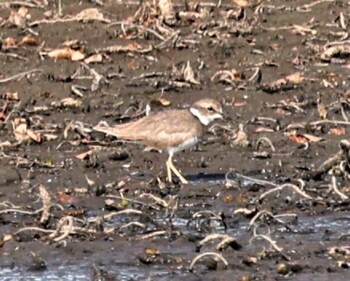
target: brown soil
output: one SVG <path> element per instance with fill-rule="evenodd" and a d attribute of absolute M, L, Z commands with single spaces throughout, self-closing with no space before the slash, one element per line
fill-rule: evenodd
<path fill-rule="evenodd" d="M 321 164 L 338 153 L 340 141 L 349 138 L 349 127 L 346 117 L 349 113 L 349 52 L 343 51 L 324 58 L 329 42 L 342 41 L 349 25 L 349 3 L 345 1 L 286 1 L 278 0 L 253 4 L 243 10 L 227 1 L 215 8 L 216 2 L 203 2 L 197 7 L 190 2 L 187 11 L 194 12 L 192 16 L 179 13 L 186 11 L 183 1 L 175 1 L 176 16 L 169 20 L 155 14 L 152 5 L 146 5 L 145 17 L 139 17 L 134 28 L 98 21 L 31 22 L 57 19 L 57 1 L 46 6 L 28 7 L 29 16 L 23 26 L 10 17 L 11 10 L 16 15 L 20 6 L 0 4 L 0 15 L 3 19 L 0 82 L 0 186 L 2 247 L 0 261 L 0 280 L 345 280 L 349 280 L 350 251 L 348 247 L 349 221 L 349 186 L 347 149 L 326 170 L 318 170 Z M 175 162 L 190 182 L 187 186 L 165 182 L 165 154 L 144 151 L 142 146 L 121 142 L 88 129 L 102 120 L 112 124 L 128 121 L 142 115 L 147 103 L 155 111 L 186 106 L 203 97 L 215 98 L 223 104 L 227 119 L 210 128 L 203 141 L 194 149 L 176 155 Z M 134 1 L 105 1 L 102 7 L 91 1 L 68 1 L 62 0 L 62 17 L 74 16 L 88 8 L 97 8 L 111 22 L 124 21 L 133 16 L 140 6 Z M 70 48 L 88 56 L 97 53 L 103 54 L 103 62 L 89 63 L 90 71 L 80 61 L 48 58 L 47 52 L 60 48 L 68 40 L 77 40 Z M 45 233 L 37 229 L 19 231 L 26 227 L 37 227 L 54 231 L 65 216 L 73 218 L 73 227 L 78 227 L 56 242 L 61 233 Z M 198 249 L 198 243 L 209 234 L 227 234 L 237 240 L 220 251 L 216 248 L 220 240 L 214 240 Z M 288 187 L 259 200 L 262 193 L 287 182 L 301 187 L 302 178 L 304 192 L 313 199 L 305 198 Z M 43 201 L 39 194 L 39 185 L 48 192 L 52 204 L 49 218 L 41 224 Z M 216 252 L 226 259 L 228 267 L 210 257 L 201 259 L 190 271 L 190 263 L 199 253 Z M 14 130 L 23 121 L 35 136 L 20 141 Z M 256 219 L 250 229 L 249 224 L 255 215 L 263 209 L 275 215 L 292 214 L 296 216 L 280 217 L 280 223 L 267 215 Z M 180 71 L 189 63 L 199 84 L 189 82 Z M 282 249 L 279 253 L 262 236 L 254 238 L 254 232 L 270 237 Z M 330 169 L 335 176 L 342 198 L 332 190 Z M 311 123 L 323 119 L 322 105 L 329 120 L 339 120 L 343 123 Z M 29 33 L 39 46 L 18 43 Z M 238 142 L 236 134 L 241 123 L 247 138 Z M 103 48 L 116 45 L 130 48 L 126 51 L 107 51 Z M 152 30 L 166 39 L 177 30 L 178 38 L 164 43 Z M 273 152 L 264 140 L 259 148 L 256 143 L 262 137 L 268 138 L 275 147 Z M 99 84 L 93 83 L 93 70 L 104 77 Z M 139 210 L 142 214 L 126 213 L 107 215 L 128 209 Z M 213 75 L 222 70 L 233 71 L 226 78 Z M 6 80 L 6 78 L 35 69 L 40 71 Z M 72 98 L 78 105 L 62 105 L 64 98 Z M 81 86 L 82 97 L 72 91 L 72 86 Z M 292 81 L 285 77 L 296 72 L 303 73 Z M 80 160 L 77 156 L 94 148 L 93 152 Z M 157 20 L 169 33 L 155 28 Z M 131 222 L 141 223 L 143 227 L 135 225 L 125 226 Z M 40 210 L 33 214 L 24 214 L 17 210 L 32 212 Z M 262 76 L 252 76 L 258 68 Z M 48 140 L 48 134 L 56 135 L 56 139 Z M 145 193 L 164 201 L 157 202 Z M 17 40 L 12 47 L 8 38 Z M 26 1 L 33 4 L 46 1 Z M 246 207 L 247 214 L 238 211 Z M 19 100 L 13 96 L 17 91 Z"/>

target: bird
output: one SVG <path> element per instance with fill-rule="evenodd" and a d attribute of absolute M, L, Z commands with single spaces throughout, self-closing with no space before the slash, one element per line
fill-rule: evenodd
<path fill-rule="evenodd" d="M 93 127 L 93 130 L 114 136 L 118 139 L 140 142 L 150 148 L 154 148 L 161 151 L 165 150 L 168 154 L 168 158 L 166 162 L 167 176 L 167 181 L 172 182 L 172 173 L 176 175 L 182 184 L 187 184 L 188 182 L 180 172 L 174 165 L 172 160 L 174 155 L 179 152 L 190 148 L 196 145 L 200 140 L 204 133 L 207 126 L 217 119 L 223 119 L 223 110 L 221 104 L 216 100 L 209 98 L 204 98 L 193 103 L 189 108 L 179 109 L 165 110 L 150 114 L 139 119 L 125 123 L 112 126 L 107 126 L 100 123 Z"/>

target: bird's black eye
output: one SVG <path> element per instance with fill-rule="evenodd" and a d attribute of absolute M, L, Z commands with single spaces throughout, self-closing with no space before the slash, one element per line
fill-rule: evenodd
<path fill-rule="evenodd" d="M 213 112 L 214 110 L 215 109 L 211 106 L 210 105 L 207 109 L 208 111 Z"/>

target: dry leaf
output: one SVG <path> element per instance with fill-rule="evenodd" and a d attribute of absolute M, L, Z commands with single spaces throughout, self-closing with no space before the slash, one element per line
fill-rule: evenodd
<path fill-rule="evenodd" d="M 26 123 L 26 119 L 24 118 L 14 118 L 14 122 L 13 120 L 15 126 L 17 126 L 23 123 Z"/>
<path fill-rule="evenodd" d="M 43 136 L 42 136 L 46 141 L 50 141 L 55 140 L 59 137 L 57 136 L 59 135 L 51 134 L 46 133 L 48 134 L 43 134 Z"/>
<path fill-rule="evenodd" d="M 67 40 L 62 43 L 62 46 L 67 47 L 74 49 L 80 48 L 78 47 L 82 45 L 82 44 L 79 40 L 75 39 L 71 39 L 73 40 Z"/>
<path fill-rule="evenodd" d="M 27 24 L 27 20 L 30 19 L 30 15 L 27 8 L 22 6 L 16 11 L 12 10 L 10 15 L 8 19 L 8 22 L 11 23 L 11 24 L 21 28 L 25 28 Z"/>
<path fill-rule="evenodd" d="M 223 202 L 227 204 L 230 203 L 235 202 L 237 199 L 237 197 L 231 194 L 224 196 L 222 199 Z"/>
<path fill-rule="evenodd" d="M 18 43 L 15 39 L 11 37 L 7 37 L 3 42 L 3 47 L 6 48 L 16 47 Z"/>
<path fill-rule="evenodd" d="M 143 48 L 140 44 L 134 43 L 132 43 L 125 46 L 121 45 L 115 45 L 109 46 L 100 50 L 101 52 L 109 54 L 111 53 L 126 52 L 132 52 L 145 53 L 150 52 L 153 48 L 152 46 L 144 47 Z"/>
<path fill-rule="evenodd" d="M 237 107 L 241 107 L 246 105 L 247 103 L 247 102 L 243 100 L 239 101 L 241 100 L 238 100 L 234 102 L 233 106 Z"/>
<path fill-rule="evenodd" d="M 85 58 L 85 54 L 82 52 L 78 50 L 74 50 L 76 51 L 73 51 L 71 58 L 72 61 L 79 61 L 84 59 Z"/>
<path fill-rule="evenodd" d="M 313 29 L 305 27 L 298 25 L 293 25 L 293 30 L 292 28 L 291 33 L 298 35 L 303 35 L 303 36 L 307 34 L 308 33 L 313 34 L 311 35 L 316 35 L 317 33 L 317 31 Z"/>
<path fill-rule="evenodd" d="M 148 247 L 146 248 L 145 248 L 144 252 L 146 253 L 144 254 L 151 255 L 159 255 L 161 254 L 159 250 L 157 248 L 153 247 Z"/>
<path fill-rule="evenodd" d="M 309 134 L 303 134 L 303 136 L 307 138 L 310 142 L 319 142 L 325 139 L 322 139 L 324 138 L 319 137 Z"/>
<path fill-rule="evenodd" d="M 56 49 L 48 53 L 47 55 L 51 58 L 56 59 L 54 60 L 61 59 L 68 59 L 73 61 L 77 61 L 82 60 L 85 58 L 85 54 L 78 50 L 74 50 L 68 47 L 65 48 L 57 49 Z"/>
<path fill-rule="evenodd" d="M 342 29 L 346 30 L 347 28 L 347 20 L 346 20 L 344 15 L 342 11 L 339 16 L 339 23 Z"/>
<path fill-rule="evenodd" d="M 14 133 L 16 140 L 21 141 L 31 139 L 39 143 L 41 142 L 41 137 L 40 133 L 37 133 L 27 128 L 27 125 L 25 119 L 21 118 L 21 120 L 14 121 L 15 127 Z M 24 119 L 24 123 L 23 121 Z M 17 125 L 16 123 L 17 121 Z"/>
<path fill-rule="evenodd" d="M 232 70 L 220 70 L 215 73 L 211 78 L 211 81 L 213 81 L 216 79 L 221 82 L 225 82 L 229 84 L 233 84 L 234 81 L 240 81 L 244 80 L 244 76 L 243 73 L 240 72 L 233 68 Z"/>
<path fill-rule="evenodd" d="M 9 147 L 13 146 L 12 145 L 9 141 L 3 141 L 5 142 L 0 142 L 0 148 Z"/>
<path fill-rule="evenodd" d="M 289 138 L 291 140 L 294 142 L 301 144 L 304 144 L 308 142 L 307 138 L 302 135 L 297 134 L 296 131 L 294 131 L 292 132 L 286 133 L 286 134 Z"/>
<path fill-rule="evenodd" d="M 36 142 L 40 143 L 41 141 L 41 137 L 40 133 L 37 133 L 29 129 L 28 129 L 26 133 L 27 133 L 28 137 L 35 141 Z"/>
<path fill-rule="evenodd" d="M 334 85 L 326 80 L 324 79 L 322 79 L 322 83 L 325 88 L 334 88 Z"/>
<path fill-rule="evenodd" d="M 164 98 L 160 98 L 157 100 L 162 106 L 166 107 L 171 105 L 171 102 L 168 100 Z"/>
<path fill-rule="evenodd" d="M 270 48 L 275 51 L 279 49 L 279 44 L 275 43 L 273 43 L 269 45 Z"/>
<path fill-rule="evenodd" d="M 317 110 L 319 114 L 319 116 L 323 119 L 327 119 L 327 117 L 328 113 L 326 108 L 324 104 L 319 101 L 321 100 L 318 100 L 317 106 Z"/>
<path fill-rule="evenodd" d="M 158 0 L 158 7 L 161 15 L 163 16 L 165 23 L 172 26 L 173 25 L 176 23 L 175 10 L 174 12 L 173 0 Z"/>
<path fill-rule="evenodd" d="M 295 131 L 291 131 L 293 132 L 289 132 L 285 133 L 291 140 L 297 143 L 301 143 L 304 144 L 310 142 L 319 142 L 323 140 L 323 138 L 319 137 L 309 134 L 299 134 Z"/>
<path fill-rule="evenodd" d="M 27 139 L 27 133 L 26 135 L 27 129 L 27 124 L 25 123 L 21 123 L 23 124 L 18 124 L 15 129 L 14 132 L 15 138 L 19 141 L 23 141 L 21 140 Z"/>
<path fill-rule="evenodd" d="M 20 46 L 39 46 L 40 44 L 40 43 L 37 39 L 30 35 L 26 35 L 28 36 L 23 37 L 21 41 L 17 44 Z"/>
<path fill-rule="evenodd" d="M 239 129 L 235 136 L 235 137 L 232 143 L 233 146 L 247 147 L 249 144 L 248 137 L 246 133 L 244 132 L 244 128 L 243 124 L 239 124 Z"/>
<path fill-rule="evenodd" d="M 282 116 L 284 116 L 288 114 L 289 114 L 289 112 L 281 108 L 277 108 L 275 111 L 275 114 Z"/>
<path fill-rule="evenodd" d="M 161 15 L 165 17 L 172 16 L 174 15 L 174 9 L 172 0 L 158 0 L 158 7 L 160 11 Z"/>
<path fill-rule="evenodd" d="M 259 127 L 255 129 L 255 132 L 259 133 L 264 132 L 264 133 L 267 132 L 274 132 L 274 130 L 270 128 L 266 127 Z"/>
<path fill-rule="evenodd" d="M 289 75 L 284 78 L 289 82 L 293 83 L 294 84 L 299 84 L 303 82 L 304 78 L 304 76 L 303 72 L 296 72 L 294 73 Z"/>
<path fill-rule="evenodd" d="M 5 234 L 2 239 L 1 241 L 0 239 L 0 247 L 3 247 L 6 242 L 13 239 L 13 236 L 9 234 Z"/>
<path fill-rule="evenodd" d="M 234 4 L 240 7 L 245 7 L 249 6 L 249 1 L 247 0 L 232 0 L 233 4 Z"/>
<path fill-rule="evenodd" d="M 78 199 L 74 196 L 63 193 L 58 193 L 57 195 L 57 199 L 60 203 L 65 204 L 76 204 L 78 203 Z"/>
<path fill-rule="evenodd" d="M 60 101 L 60 103 L 62 106 L 69 107 L 78 107 L 80 106 L 82 102 L 79 100 L 74 99 L 70 97 L 66 98 L 65 98 Z"/>
<path fill-rule="evenodd" d="M 87 8 L 76 15 L 77 20 L 90 21 L 101 21 L 106 23 L 110 23 L 110 20 L 105 18 L 103 14 L 96 8 Z"/>
<path fill-rule="evenodd" d="M 269 93 L 274 93 L 279 91 L 286 90 L 294 89 L 298 84 L 302 83 L 304 79 L 304 75 L 303 72 L 295 72 L 283 78 L 273 81 L 273 82 L 261 84 L 261 89 L 266 92 Z"/>
<path fill-rule="evenodd" d="M 327 48 L 320 56 L 321 60 L 329 62 L 333 57 L 348 57 L 350 54 L 350 44 L 345 44 L 345 43 L 342 45 L 338 45 Z"/>
<path fill-rule="evenodd" d="M 83 61 L 87 64 L 92 63 L 102 62 L 103 61 L 103 57 L 102 54 L 94 54 L 90 56 Z"/>
<path fill-rule="evenodd" d="M 345 131 L 346 132 L 344 127 L 340 127 L 338 128 L 333 128 L 329 130 L 328 134 L 333 135 L 339 136 L 344 135 L 345 135 Z"/>
<path fill-rule="evenodd" d="M 19 97 L 17 92 L 12 92 L 14 93 L 8 92 L 5 93 L 1 95 L 0 96 L 1 100 L 2 99 L 13 101 L 19 101 Z"/>
<path fill-rule="evenodd" d="M 195 79 L 195 75 L 193 70 L 190 65 L 190 62 L 188 61 L 186 66 L 183 70 L 183 74 L 184 78 L 185 81 L 194 84 L 199 85 L 200 83 L 199 81 Z"/>
<path fill-rule="evenodd" d="M 55 101 L 51 103 L 52 106 L 57 107 L 78 107 L 80 106 L 82 102 L 79 100 L 74 99 L 70 97 L 66 98 L 65 98 L 60 101 Z"/>
<path fill-rule="evenodd" d="M 76 158 L 80 160 L 84 160 L 87 155 L 90 155 L 96 151 L 96 148 L 92 148 L 94 149 L 91 149 L 85 152 L 79 154 L 75 156 Z"/>

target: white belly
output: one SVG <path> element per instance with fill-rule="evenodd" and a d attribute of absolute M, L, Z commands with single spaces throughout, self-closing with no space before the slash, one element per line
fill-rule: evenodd
<path fill-rule="evenodd" d="M 199 139 L 196 137 L 191 139 L 190 139 L 184 142 L 178 146 L 176 147 L 171 147 L 167 149 L 169 153 L 170 154 L 174 154 L 180 151 L 182 151 L 186 149 L 190 148 L 194 146 L 198 143 Z"/>

